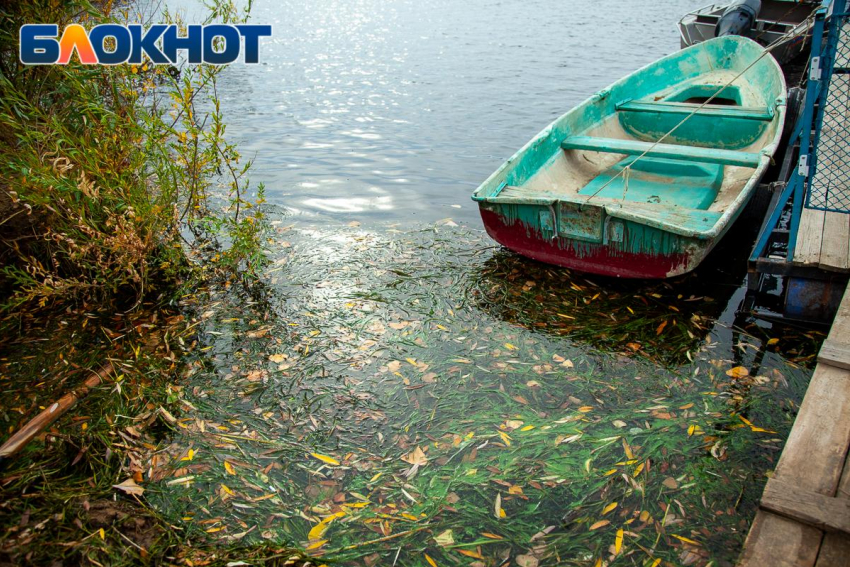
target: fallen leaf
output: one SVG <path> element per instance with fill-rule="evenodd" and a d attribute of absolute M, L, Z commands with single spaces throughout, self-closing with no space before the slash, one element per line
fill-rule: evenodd
<path fill-rule="evenodd" d="M 128 494 L 138 495 L 142 495 L 144 493 L 144 489 L 136 483 L 136 481 L 132 477 L 119 484 L 112 486 L 115 488 L 124 492 Z"/>
<path fill-rule="evenodd" d="M 622 547 L 623 539 L 623 529 L 621 528 L 616 531 L 615 546 L 615 555 L 619 555 L 621 551 Z"/>
<path fill-rule="evenodd" d="M 600 520 L 590 526 L 589 530 L 592 531 L 610 524 L 610 520 Z"/>
<path fill-rule="evenodd" d="M 226 471 L 229 475 L 236 475 L 236 473 L 231 463 L 227 461 L 224 461 L 224 465 L 223 465 Z"/>
<path fill-rule="evenodd" d="M 309 541 L 319 540 L 332 522 L 346 514 L 344 510 L 330 515 L 319 522 L 319 523 L 312 527 L 308 534 Z"/>
<path fill-rule="evenodd" d="M 618 504 L 617 502 L 612 502 L 604 507 L 602 511 L 603 516 L 607 514 L 616 508 Z"/>
<path fill-rule="evenodd" d="M 671 534 L 671 536 L 683 542 L 694 545 L 698 546 L 701 545 L 697 542 L 693 540 L 686 537 L 677 535 L 675 534 Z"/>
<path fill-rule="evenodd" d="M 426 465 L 428 461 L 427 457 L 421 448 L 418 445 L 412 452 L 400 458 L 404 461 L 412 465 L 417 465 L 422 466 Z"/>
<path fill-rule="evenodd" d="M 333 458 L 328 456 L 316 453 L 311 453 L 311 456 L 327 464 L 331 465 L 336 466 L 340 465 L 340 462 Z"/>
<path fill-rule="evenodd" d="M 431 567 L 438 567 L 436 562 L 426 553 L 424 555 L 426 561 L 430 566 Z"/>
<path fill-rule="evenodd" d="M 749 375 L 749 371 L 746 367 L 738 366 L 726 371 L 726 375 L 734 378 L 739 379 L 745 377 Z"/>
<path fill-rule="evenodd" d="M 675 478 L 671 477 L 667 477 L 662 483 L 664 486 L 670 489 L 674 489 L 678 488 L 678 483 Z"/>
<path fill-rule="evenodd" d="M 275 354 L 269 356 L 269 360 L 274 363 L 280 363 L 284 361 L 288 358 L 288 356 L 284 354 Z"/>
<path fill-rule="evenodd" d="M 520 555 L 515 558 L 516 563 L 518 567 L 538 567 L 540 561 L 535 557 L 531 555 Z"/>
<path fill-rule="evenodd" d="M 454 550 L 461 554 L 469 557 L 477 559 L 482 559 L 483 561 L 484 557 L 481 554 L 476 551 L 467 550 L 463 549 L 458 549 Z"/>
<path fill-rule="evenodd" d="M 453 529 L 448 529 L 433 538 L 436 543 L 442 547 L 452 546 L 455 542 L 453 536 Z"/>

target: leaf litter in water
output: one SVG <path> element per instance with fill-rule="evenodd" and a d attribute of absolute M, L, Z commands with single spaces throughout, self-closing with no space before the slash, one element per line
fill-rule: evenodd
<path fill-rule="evenodd" d="M 187 366 L 179 395 L 183 409 L 162 456 L 150 464 L 146 495 L 175 524 L 188 516 L 212 538 L 244 544 L 272 541 L 292 544 L 344 565 L 411 565 L 500 564 L 509 558 L 518 565 L 596 564 L 626 553 L 637 564 L 678 563 L 685 544 L 695 565 L 735 561 L 768 470 L 772 470 L 810 373 L 802 365 L 814 348 L 809 340 L 777 327 L 769 332 L 783 337 L 765 350 L 735 347 L 770 343 L 763 330 L 745 322 L 733 328 L 716 321 L 731 296 L 713 298 L 692 275 L 665 282 L 613 282 L 539 264 L 493 248 L 481 233 L 457 227 L 388 234 L 368 230 L 297 225 L 286 233 L 288 246 L 279 248 L 287 269 L 271 272 L 267 297 L 246 297 L 237 286 L 208 296 L 197 320 L 198 355 Z"/>

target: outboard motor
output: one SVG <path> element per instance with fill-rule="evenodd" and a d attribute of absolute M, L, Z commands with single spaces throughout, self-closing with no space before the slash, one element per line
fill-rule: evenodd
<path fill-rule="evenodd" d="M 717 24 L 715 30 L 715 37 L 719 37 L 731 35 L 748 36 L 750 31 L 754 26 L 761 7 L 761 0 L 735 0 L 726 9 Z"/>

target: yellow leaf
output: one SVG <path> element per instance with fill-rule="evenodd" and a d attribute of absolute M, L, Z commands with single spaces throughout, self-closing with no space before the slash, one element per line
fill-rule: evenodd
<path fill-rule="evenodd" d="M 509 350 L 517 350 L 517 347 L 510 343 L 505 343 L 504 346 Z"/>
<path fill-rule="evenodd" d="M 382 476 L 383 472 L 379 472 L 371 478 L 369 482 L 371 483 L 376 481 L 377 480 Z"/>
<path fill-rule="evenodd" d="M 615 469 L 612 469 L 606 472 L 603 476 L 609 476 L 617 472 L 617 471 L 616 467 Z"/>
<path fill-rule="evenodd" d="M 311 456 L 323 462 L 331 465 L 336 466 L 340 465 L 340 462 L 335 459 L 331 457 L 316 453 L 311 453 Z"/>
<path fill-rule="evenodd" d="M 234 494 L 234 492 L 228 487 L 225 484 L 221 484 L 221 487 L 222 491 L 231 496 L 235 495 Z"/>
<path fill-rule="evenodd" d="M 643 471 L 645 466 L 645 462 L 640 464 L 635 468 L 635 469 L 632 476 L 637 477 Z"/>
<path fill-rule="evenodd" d="M 105 530 L 102 528 L 99 529 L 99 534 L 102 540 L 105 540 Z"/>
<path fill-rule="evenodd" d="M 631 460 L 635 458 L 630 446 L 627 441 L 623 437 L 622 442 L 624 451 L 627 458 Z"/>
<path fill-rule="evenodd" d="M 414 521 L 414 522 L 419 520 L 419 518 L 413 515 L 406 513 L 402 513 L 401 516 L 409 520 Z"/>
<path fill-rule="evenodd" d="M 694 403 L 689 403 L 679 407 L 680 410 L 684 410 L 692 408 L 694 405 Z"/>
<path fill-rule="evenodd" d="M 661 558 L 656 558 L 654 562 L 649 566 L 652 567 L 658 567 L 658 566 L 661 562 Z"/>
<path fill-rule="evenodd" d="M 578 407 L 578 411 L 583 413 L 587 413 L 593 410 L 593 407 L 591 406 L 583 406 L 579 408 Z"/>
<path fill-rule="evenodd" d="M 589 530 L 592 531 L 610 524 L 610 520 L 600 520 L 590 526 Z"/>
<path fill-rule="evenodd" d="M 623 529 L 621 528 L 616 531 L 615 546 L 615 555 L 619 555 L 622 548 L 623 538 Z"/>
<path fill-rule="evenodd" d="M 617 502 L 612 502 L 604 507 L 602 511 L 603 516 L 610 512 L 616 508 L 618 504 Z"/>
<path fill-rule="evenodd" d="M 481 535 L 488 538 L 492 539 L 496 539 L 499 540 L 504 539 L 503 536 L 487 532 L 482 532 Z"/>
<path fill-rule="evenodd" d="M 321 539 L 322 536 L 327 529 L 330 523 L 346 514 L 342 511 L 330 515 L 319 522 L 319 523 L 312 527 L 308 534 L 309 541 Z"/>
<path fill-rule="evenodd" d="M 683 542 L 695 545 L 700 545 L 699 543 L 693 540 L 686 537 L 677 535 L 675 534 L 671 534 L 672 536 L 673 537 Z"/>
<path fill-rule="evenodd" d="M 469 557 L 477 559 L 482 559 L 483 561 L 484 557 L 481 554 L 476 551 L 473 551 L 461 549 L 457 549 L 456 551 L 461 554 Z"/>
<path fill-rule="evenodd" d="M 523 493 L 523 488 L 517 485 L 513 485 L 508 488 L 508 493 L 514 495 L 522 495 Z"/>
<path fill-rule="evenodd" d="M 426 561 L 430 566 L 431 567 L 438 567 L 436 562 L 426 553 L 427 554 L 424 554 Z"/>
<path fill-rule="evenodd" d="M 737 379 L 745 377 L 749 375 L 749 370 L 745 367 L 741 366 L 737 366 L 727 371 L 726 375 Z"/>
<path fill-rule="evenodd" d="M 236 473 L 232 465 L 228 461 L 224 461 L 224 467 L 226 471 L 229 475 L 236 475 Z"/>
<path fill-rule="evenodd" d="M 196 453 L 193 449 L 189 449 L 186 456 L 182 458 L 181 457 L 181 461 L 191 461 Z"/>
<path fill-rule="evenodd" d="M 413 358 L 407 357 L 406 360 L 407 362 L 415 367 L 418 366 L 418 365 L 415 359 Z"/>
<path fill-rule="evenodd" d="M 767 345 L 773 345 L 778 343 L 780 339 L 776 338 L 772 338 L 767 341 Z"/>
<path fill-rule="evenodd" d="M 519 430 L 522 432 L 528 431 L 533 429 L 536 427 L 533 425 L 527 425 L 523 427 Z"/>
<path fill-rule="evenodd" d="M 287 355 L 283 354 L 275 354 L 269 356 L 269 360 L 274 363 L 280 363 L 284 361 L 288 358 Z"/>
<path fill-rule="evenodd" d="M 304 549 L 309 550 L 314 550 L 319 548 L 325 545 L 329 540 L 317 540 L 309 545 Z"/>
<path fill-rule="evenodd" d="M 400 459 L 412 465 L 417 465 L 422 466 L 426 465 L 428 461 L 427 457 L 421 447 L 418 446 L 411 452 Z"/>
<path fill-rule="evenodd" d="M 508 434 L 502 431 L 498 431 L 498 433 L 502 440 L 506 446 L 510 446 L 511 445 L 510 436 L 506 435 Z"/>
<path fill-rule="evenodd" d="M 215 533 L 224 529 L 225 526 L 219 526 L 217 527 L 213 527 L 206 530 L 205 529 L 206 533 Z"/>

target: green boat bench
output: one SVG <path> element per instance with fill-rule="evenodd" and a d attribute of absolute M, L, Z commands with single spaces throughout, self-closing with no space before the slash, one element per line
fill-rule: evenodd
<path fill-rule="evenodd" d="M 641 155 L 648 150 L 647 157 L 653 157 L 723 165 L 741 166 L 751 168 L 756 168 L 761 160 L 762 154 L 739 151 L 660 143 L 656 144 L 632 140 L 583 136 L 573 136 L 566 138 L 560 145 L 565 150 L 582 150 L 631 155 Z"/>

